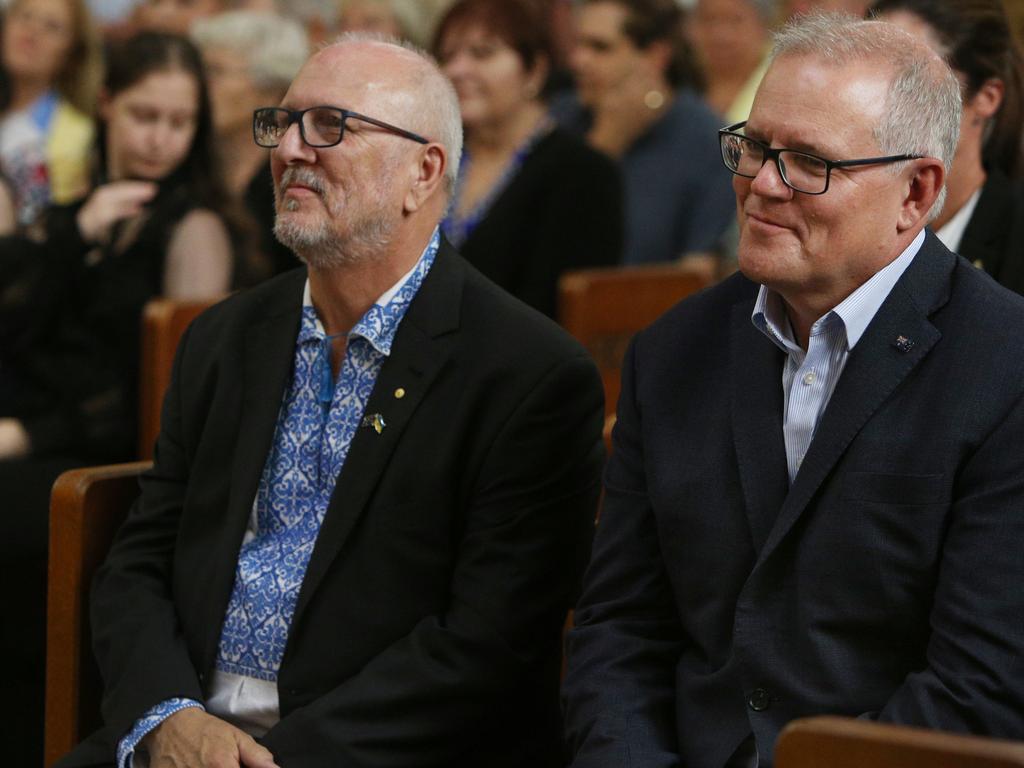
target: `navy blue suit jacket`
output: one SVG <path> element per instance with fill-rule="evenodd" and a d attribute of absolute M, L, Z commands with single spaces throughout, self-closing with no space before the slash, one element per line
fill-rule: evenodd
<path fill-rule="evenodd" d="M 782 428 L 784 354 L 750 322 L 757 287 L 740 274 L 676 307 L 635 339 L 624 366 L 623 386 L 594 553 L 569 641 L 569 670 L 563 693 L 575 768 L 667 767 L 720 768 L 742 741 L 753 732 L 762 766 L 770 765 L 777 733 L 792 717 L 831 712 L 1019 739 L 1024 730 L 1024 302 L 947 250 L 931 234 L 853 350 L 794 483 L 788 483 Z"/>

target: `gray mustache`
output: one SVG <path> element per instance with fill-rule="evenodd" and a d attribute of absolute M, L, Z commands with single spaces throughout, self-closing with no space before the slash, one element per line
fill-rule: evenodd
<path fill-rule="evenodd" d="M 283 173 L 280 184 L 282 192 L 295 183 L 308 187 L 317 193 L 322 194 L 325 190 L 322 179 L 313 171 L 307 168 L 297 167 L 288 167 Z"/>

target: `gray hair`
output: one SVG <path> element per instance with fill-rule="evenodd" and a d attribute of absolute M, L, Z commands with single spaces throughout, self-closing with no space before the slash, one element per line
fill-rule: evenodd
<path fill-rule="evenodd" d="M 894 25 L 874 20 L 864 21 L 848 15 L 815 13 L 799 17 L 777 32 L 771 56 L 773 60 L 786 55 L 810 55 L 839 66 L 867 59 L 888 64 L 893 73 L 888 92 L 885 112 L 872 132 L 883 154 L 917 154 L 941 159 L 948 175 L 957 146 L 962 108 L 961 85 L 946 63 L 928 47 Z M 941 211 L 946 195 L 945 185 L 929 213 L 929 222 Z M 898 173 L 906 164 L 898 163 L 893 165 L 893 173 Z"/>
<path fill-rule="evenodd" d="M 224 48 L 245 58 L 249 76 L 258 88 L 284 92 L 310 54 L 310 45 L 304 28 L 295 20 L 275 14 L 241 10 L 228 12 L 195 21 L 191 31 L 192 40 L 202 49 Z"/>
<path fill-rule="evenodd" d="M 447 154 L 447 162 L 444 177 L 444 185 L 447 198 L 451 200 L 456 186 L 463 145 L 463 130 L 458 98 L 453 85 L 443 73 L 434 57 L 423 49 L 410 42 L 379 34 L 362 32 L 347 32 L 324 46 L 321 50 L 351 43 L 372 43 L 396 47 L 416 56 L 422 64 L 412 85 L 411 93 L 420 107 L 412 119 L 418 122 L 414 130 L 428 138 L 435 139 L 445 147 Z"/>

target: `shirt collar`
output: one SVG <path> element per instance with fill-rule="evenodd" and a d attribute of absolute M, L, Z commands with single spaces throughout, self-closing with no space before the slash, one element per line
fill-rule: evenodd
<path fill-rule="evenodd" d="M 432 237 L 415 265 L 377 299 L 347 335 L 349 339 L 362 337 L 384 356 L 390 355 L 392 345 L 399 325 L 409 305 L 421 286 L 435 259 L 440 243 L 439 229 L 435 227 Z M 312 303 L 308 276 L 304 287 L 302 321 L 298 339 L 299 344 L 312 341 L 321 342 L 327 337 L 325 331 Z"/>
<path fill-rule="evenodd" d="M 812 327 L 812 334 L 829 323 L 839 321 L 844 326 L 848 349 L 852 351 L 898 280 L 909 266 L 926 238 L 923 229 L 899 256 L 876 273 L 834 308 L 817 320 Z M 761 284 L 755 303 L 751 318 L 754 325 L 786 353 L 802 351 L 796 342 L 783 300 L 777 292 Z"/>

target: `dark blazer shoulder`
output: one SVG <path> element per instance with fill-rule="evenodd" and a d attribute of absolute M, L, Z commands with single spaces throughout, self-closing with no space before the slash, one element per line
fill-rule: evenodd
<path fill-rule="evenodd" d="M 461 257 L 453 247 L 448 246 L 442 251 L 434 268 L 450 269 L 462 275 L 464 289 L 460 301 L 460 328 L 466 335 L 467 341 L 475 346 L 482 357 L 510 361 L 545 361 L 552 362 L 569 357 L 589 357 L 583 346 L 550 318 L 516 298 L 486 277 Z"/>

